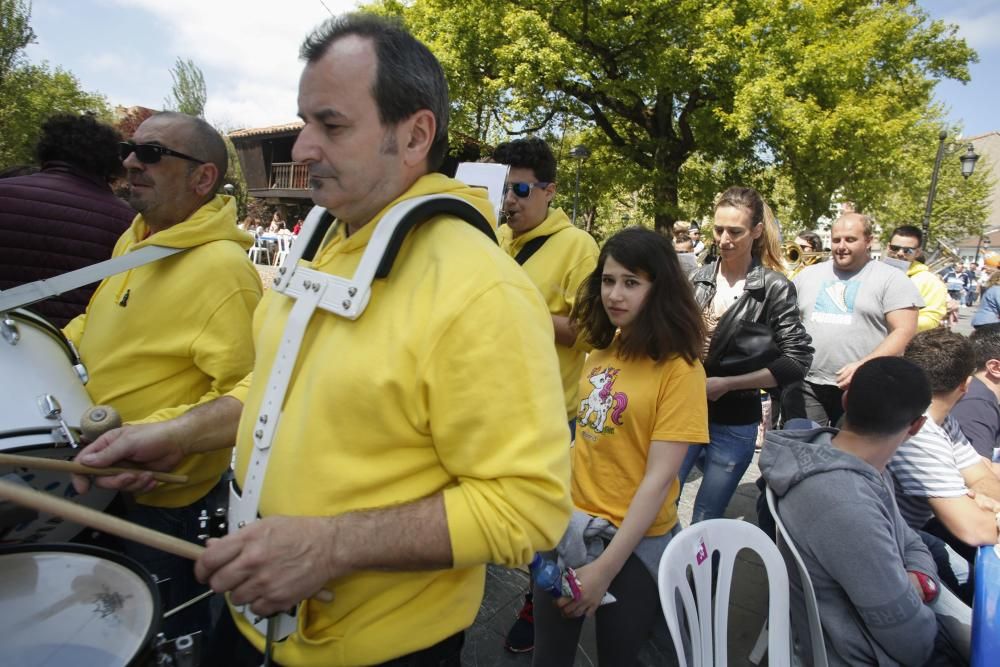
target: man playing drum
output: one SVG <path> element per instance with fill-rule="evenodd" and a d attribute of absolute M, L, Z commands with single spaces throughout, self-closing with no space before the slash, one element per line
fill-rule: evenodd
<path fill-rule="evenodd" d="M 231 525 L 228 537 L 211 541 L 196 566 L 198 576 L 251 613 L 231 607 L 218 626 L 206 664 L 259 665 L 266 643 L 253 617 L 275 614 L 300 603 L 293 633 L 273 647 L 274 660 L 283 665 L 459 665 L 464 629 L 472 624 L 482 599 L 486 561 L 515 566 L 557 543 L 569 518 L 566 422 L 551 318 L 539 291 L 491 237 L 452 214 L 437 214 L 406 235 L 388 278 L 371 283 L 370 306 L 356 319 L 337 314 L 341 300 L 298 319 L 300 305 L 364 265 L 365 251 L 381 241 L 375 228 L 416 197 L 449 195 L 493 218 L 486 193 L 435 173 L 447 149 L 448 96 L 442 69 L 428 49 L 395 24 L 373 16 L 349 15 L 326 22 L 304 42 L 298 104 L 304 124 L 292 157 L 309 165 L 313 200 L 338 218 L 311 262 L 283 266 L 294 275 L 310 269 L 313 276 L 297 295 L 270 289 L 255 314 L 255 372 L 229 395 L 166 423 L 128 427 L 105 435 L 78 457 L 81 462 L 107 466 L 122 458 L 163 469 L 190 452 L 223 449 L 236 440 L 237 507 L 259 490 L 259 519 Z M 129 474 L 101 480 L 126 489 L 147 488 L 148 474 Z M 297 360 L 279 355 L 298 326 L 304 328 Z M 282 402 L 272 406 L 272 384 L 284 372 L 288 380 Z M 311 214 L 304 237 L 316 221 Z"/>
<path fill-rule="evenodd" d="M 63 333 L 76 345 L 91 376 L 86 389 L 95 403 L 113 405 L 126 423 L 162 422 L 227 393 L 253 368 L 252 315 L 262 293 L 261 280 L 246 255 L 253 239 L 236 227 L 236 202 L 232 197 L 216 194 L 227 169 L 227 152 L 221 136 L 204 120 L 168 111 L 150 117 L 137 128 L 132 141 L 120 144 L 130 186 L 129 203 L 139 213 L 113 249 L 115 258 L 152 244 L 187 250 L 106 279 L 97 288 L 84 314 L 69 322 Z M 230 463 L 229 450 L 187 455 L 170 468 L 189 477 L 189 483 L 145 489 L 126 501 L 125 519 L 192 541 L 199 532 L 198 517 L 202 510 L 213 511 L 205 499 Z M 189 561 L 128 542 L 125 550 L 160 579 L 170 579 L 160 588 L 164 606 L 169 609 L 206 590 L 194 579 Z M 209 628 L 208 604 L 201 604 L 170 619 L 164 627 L 169 637 Z"/>

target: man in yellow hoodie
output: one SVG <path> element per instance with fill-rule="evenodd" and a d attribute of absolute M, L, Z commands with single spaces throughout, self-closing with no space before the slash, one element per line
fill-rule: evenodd
<path fill-rule="evenodd" d="M 922 263 L 915 259 L 922 245 L 923 235 L 920 228 L 910 225 L 903 225 L 894 229 L 890 236 L 890 241 L 885 251 L 888 257 L 910 263 L 907 274 L 917 288 L 925 304 L 919 311 L 917 330 L 919 332 L 939 327 L 947 311 L 948 293 L 945 284 Z"/>
<path fill-rule="evenodd" d="M 294 299 L 270 290 L 255 313 L 255 371 L 232 393 L 167 423 L 126 428 L 105 435 L 78 458 L 102 466 L 123 458 L 162 467 L 189 451 L 211 451 L 237 439 L 236 479 L 244 496 L 260 471 L 247 469 L 263 427 L 275 430 L 260 490 L 259 519 L 210 544 L 195 566 L 199 577 L 257 615 L 268 616 L 298 604 L 297 631 L 272 647 L 275 662 L 288 666 L 403 664 L 459 665 L 464 628 L 472 624 L 482 599 L 487 561 L 512 566 L 527 562 L 535 551 L 553 547 L 567 526 L 569 467 L 565 414 L 550 316 L 538 290 L 490 236 L 451 215 L 437 215 L 407 234 L 388 278 L 373 281 L 369 307 L 354 321 L 320 310 L 309 318 L 277 422 L 258 417 L 274 366 Z M 464 199 L 491 218 L 486 193 L 435 173 L 447 149 L 448 97 L 443 71 L 429 50 L 393 22 L 367 15 L 348 15 L 327 21 L 304 42 L 298 105 L 304 124 L 292 157 L 309 165 L 312 198 L 338 218 L 308 267 L 325 274 L 352 277 L 379 221 L 397 203 L 423 195 L 447 193 Z M 206 664 L 259 665 L 266 640 L 236 609 L 219 622 Z M 147 474 L 127 474 L 103 482 L 129 489 L 149 484 Z"/>
<path fill-rule="evenodd" d="M 129 203 L 139 213 L 117 243 L 112 254 L 117 257 L 150 245 L 184 248 L 183 252 L 105 279 L 95 291 L 85 313 L 70 322 L 63 332 L 75 343 L 91 377 L 86 389 L 95 403 L 115 406 L 126 423 L 163 422 L 227 393 L 253 368 L 252 315 L 263 291 L 259 277 L 246 255 L 253 239 L 236 227 L 236 200 L 216 193 L 226 172 L 227 154 L 222 137 L 203 120 L 171 111 L 152 116 L 138 127 L 131 142 L 122 143 L 121 152 L 130 186 Z M 189 476 L 189 483 L 164 485 L 126 499 L 125 515 L 128 520 L 191 540 L 200 532 L 197 520 L 201 510 L 212 511 L 205 498 L 229 466 L 229 450 L 186 456 L 172 470 Z M 170 579 L 160 588 L 164 606 L 169 609 L 206 589 L 194 579 L 189 561 L 129 542 L 124 549 L 161 579 Z M 209 628 L 210 619 L 206 602 L 170 619 L 165 630 L 172 636 Z"/>
<path fill-rule="evenodd" d="M 501 247 L 522 266 L 545 300 L 552 318 L 571 441 L 574 437 L 579 400 L 579 383 L 588 347 L 584 341 L 579 341 L 569 318 L 579 286 L 597 266 L 599 249 L 594 239 L 585 231 L 575 227 L 562 209 L 550 206 L 556 191 L 556 161 L 549 146 L 540 138 L 532 137 L 499 144 L 491 157 L 495 162 L 510 166 L 504 189 L 503 210 L 506 223 L 498 231 Z M 513 652 L 527 652 L 533 649 L 533 597 L 529 592 L 517 620 L 507 635 L 506 648 Z"/>

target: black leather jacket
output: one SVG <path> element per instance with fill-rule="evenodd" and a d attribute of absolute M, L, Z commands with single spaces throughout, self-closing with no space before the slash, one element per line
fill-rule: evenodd
<path fill-rule="evenodd" d="M 792 283 L 781 273 L 768 269 L 755 259 L 746 278 L 743 294 L 720 319 L 714 332 L 704 364 L 708 377 L 740 375 L 767 367 L 781 387 L 803 379 L 813 360 L 812 341 L 801 322 L 796 291 Z M 753 390 L 727 393 L 709 405 L 711 421 L 723 423 L 747 423 L 760 418 L 759 395 Z M 716 263 L 709 263 L 691 274 L 696 301 L 702 309 L 711 304 L 716 292 Z"/>

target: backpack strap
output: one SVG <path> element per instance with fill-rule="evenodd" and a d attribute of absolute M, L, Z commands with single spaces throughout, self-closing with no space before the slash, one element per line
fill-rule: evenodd
<path fill-rule="evenodd" d="M 515 260 L 518 264 L 523 266 L 527 261 L 531 257 L 539 250 L 550 237 L 550 235 L 536 237 L 528 241 L 521 249 L 516 256 Z"/>

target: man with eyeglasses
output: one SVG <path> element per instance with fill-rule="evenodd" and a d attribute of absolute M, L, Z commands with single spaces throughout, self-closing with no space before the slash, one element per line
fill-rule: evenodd
<path fill-rule="evenodd" d="M 220 134 L 202 119 L 166 111 L 152 116 L 139 126 L 131 141 L 119 145 L 129 185 L 128 201 L 138 214 L 114 247 L 116 257 L 153 245 L 184 249 L 179 253 L 110 277 L 100 283 L 85 313 L 68 324 L 64 332 L 76 345 L 91 377 L 86 389 L 95 403 L 116 407 L 126 425 L 165 422 L 229 392 L 252 368 L 254 357 L 251 327 L 253 313 L 263 291 L 260 279 L 247 255 L 252 237 L 236 227 L 236 200 L 219 193 L 229 160 Z M 187 483 L 124 489 L 136 492 L 125 499 L 125 519 L 196 542 L 201 512 L 214 513 L 207 497 L 229 465 L 230 450 L 222 450 L 186 456 L 169 468 L 190 478 Z M 164 608 L 171 609 L 207 589 L 196 581 L 189 561 L 127 541 L 124 549 L 165 583 L 159 588 Z M 210 628 L 209 604 L 205 601 L 166 620 L 164 630 L 170 637 Z"/>
<path fill-rule="evenodd" d="M 156 450 L 166 460 L 191 451 L 226 451 L 237 440 L 231 509 L 249 515 L 221 539 L 210 541 L 195 566 L 198 577 L 230 595 L 203 664 L 259 667 L 265 652 L 285 666 L 408 665 L 460 666 L 464 629 L 473 623 L 481 603 L 488 561 L 514 567 L 558 543 L 571 513 L 566 425 L 551 320 L 540 293 L 496 244 L 488 193 L 437 173 L 447 153 L 449 103 L 444 72 L 432 53 L 395 21 L 366 14 L 347 14 L 328 20 L 304 40 L 297 109 L 304 122 L 292 151 L 294 161 L 308 164 L 312 200 L 336 217 L 310 263 L 294 267 L 299 294 L 269 289 L 256 312 L 255 371 L 229 394 L 165 424 L 144 425 L 107 434 L 78 459 L 102 465 Z M 477 227 L 451 213 L 437 213 L 406 233 L 389 274 L 372 282 L 368 305 L 357 319 L 345 316 L 340 301 L 301 313 L 354 274 L 368 249 L 377 249 L 383 222 L 416 200 L 441 201 L 443 194 L 479 211 L 487 224 Z M 297 618 L 260 621 L 295 607 Z M 97 482 L 119 486 L 122 475 Z M 144 473 L 132 480 L 150 484 Z"/>
<path fill-rule="evenodd" d="M 558 357 L 570 439 L 574 437 L 579 398 L 579 382 L 588 348 L 585 342 L 577 340 L 577 333 L 569 319 L 579 286 L 596 268 L 599 251 L 597 244 L 588 233 L 574 226 L 562 209 L 550 206 L 556 191 L 556 162 L 550 147 L 541 138 L 532 137 L 499 144 L 492 155 L 494 162 L 510 166 L 504 189 L 503 212 L 506 222 L 498 231 L 501 247 L 521 265 L 546 301 L 555 331 L 555 349 Z M 517 621 L 507 636 L 506 648 L 512 652 L 526 652 L 533 649 L 533 601 L 529 592 Z"/>
<path fill-rule="evenodd" d="M 918 332 L 939 327 L 947 312 L 948 291 L 942 280 L 928 270 L 928 266 L 916 260 L 922 244 L 923 233 L 918 227 L 910 225 L 896 227 L 892 232 L 885 253 L 887 257 L 909 263 L 906 273 L 917 288 L 925 305 L 919 310 L 917 328 Z"/>

